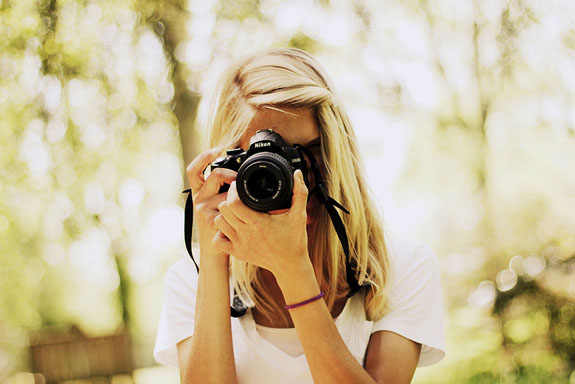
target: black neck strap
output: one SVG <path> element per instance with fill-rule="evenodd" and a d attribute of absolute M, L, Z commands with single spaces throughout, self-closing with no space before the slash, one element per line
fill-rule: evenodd
<path fill-rule="evenodd" d="M 182 192 L 188 194 L 185 205 L 184 228 L 184 235 L 186 248 L 188 253 L 190 257 L 193 262 L 197 272 L 199 275 L 199 267 L 193 255 L 192 250 L 191 243 L 192 237 L 193 215 L 193 201 L 192 196 L 191 189 L 188 189 Z M 247 308 L 240 299 L 235 290 L 234 289 L 234 294 L 232 304 L 230 309 L 232 317 L 240 317 L 246 313 Z"/>
<path fill-rule="evenodd" d="M 310 192 L 316 195 L 318 200 L 326 209 L 339 239 L 346 257 L 346 279 L 350 290 L 347 296 L 348 298 L 354 295 L 361 287 L 358 283 L 355 275 L 356 267 L 355 263 L 351 260 L 348 240 L 344 224 L 340 216 L 335 208 L 338 208 L 347 214 L 349 214 L 348 210 L 328 195 L 321 174 L 320 167 L 313 154 L 308 148 L 300 145 L 295 145 L 295 147 L 304 152 L 310 161 L 316 187 Z"/>
<path fill-rule="evenodd" d="M 294 146 L 301 150 L 309 158 L 316 186 L 310 193 L 315 195 L 320 203 L 326 208 L 341 244 L 346 257 L 346 279 L 350 290 L 347 296 L 349 298 L 359 291 L 362 287 L 359 285 L 355 275 L 356 265 L 350 258 L 349 245 L 347 236 L 343 222 L 335 207 L 349 215 L 349 211 L 327 194 L 321 174 L 320 167 L 312 153 L 309 149 L 299 145 Z M 192 239 L 193 213 L 193 200 L 190 188 L 182 192 L 188 194 L 185 205 L 184 230 L 185 245 L 188 253 L 193 262 L 196 269 L 199 275 L 199 267 L 193 256 L 191 243 Z M 235 291 L 231 308 L 231 317 L 239 317 L 245 314 L 247 307 L 242 302 Z"/>

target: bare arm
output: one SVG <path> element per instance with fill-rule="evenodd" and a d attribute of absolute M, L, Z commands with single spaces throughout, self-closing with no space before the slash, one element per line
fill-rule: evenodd
<path fill-rule="evenodd" d="M 354 357 L 349 350 L 341 337 L 329 310 L 323 300 L 318 300 L 309 304 L 290 310 L 290 314 L 302 343 L 311 373 L 315 383 L 376 383 L 373 379 Z M 292 270 L 293 272 L 286 271 L 286 275 L 276 277 L 287 303 L 291 304 L 300 302 L 317 295 L 320 291 L 310 262 L 309 267 L 303 266 Z"/>
<path fill-rule="evenodd" d="M 395 333 L 388 331 L 379 331 L 371 335 L 367 350 L 364 364 L 367 371 L 378 383 L 410 383 L 414 374 L 418 362 L 421 349 L 421 344 L 415 342 Z"/>
<path fill-rule="evenodd" d="M 397 384 L 410 383 L 417 365 L 421 345 L 392 332 L 381 331 L 373 334 L 368 345 L 365 361 L 365 370 L 353 356 L 345 344 L 324 301 L 319 300 L 289 311 L 303 346 L 310 369 L 315 383 L 351 382 L 356 383 L 390 383 Z M 282 277 L 278 277 L 278 281 L 288 304 L 300 302 L 319 293 L 319 289 L 310 263 L 309 267 L 300 267 Z"/>
<path fill-rule="evenodd" d="M 229 280 L 227 264 L 224 268 L 208 268 L 205 262 L 202 262 L 201 267 L 202 272 L 199 277 L 194 330 L 194 335 L 178 344 L 178 356 L 182 383 L 232 383 L 237 382 L 233 349 L 230 317 Z"/>
<path fill-rule="evenodd" d="M 299 172 L 294 181 L 294 196 L 290 210 L 287 214 L 270 215 L 252 211 L 237 198 L 234 184 L 230 189 L 227 201 L 220 204 L 220 211 L 225 220 L 216 222 L 217 226 L 227 235 L 218 242 L 221 249 L 241 259 L 252 262 L 272 272 L 275 276 L 287 303 L 294 304 L 318 295 L 320 291 L 307 250 L 306 215 L 307 190 Z M 392 338 L 381 339 L 381 336 L 374 336 L 368 348 L 368 364 L 365 369 L 354 357 L 346 346 L 324 301 L 319 300 L 289 311 L 303 346 L 311 373 L 315 383 L 373 383 L 378 382 L 401 383 L 410 381 L 418 358 L 417 349 L 406 347 L 405 355 L 403 348 L 396 348 L 395 342 L 411 346 L 416 344 L 404 338 L 400 341 Z M 393 359 L 388 356 L 398 353 Z M 398 378 L 404 381 L 393 381 Z"/>
<path fill-rule="evenodd" d="M 213 245 L 214 239 L 222 234 L 215 229 L 214 220 L 219 214 L 217 207 L 225 198 L 225 194 L 218 194 L 221 184 L 235 179 L 235 172 L 225 169 L 217 169 L 204 181 L 203 170 L 218 155 L 215 151 L 203 153 L 190 164 L 187 171 L 193 196 L 196 222 L 198 229 L 201 257 L 196 303 L 194 332 L 193 336 L 178 343 L 178 358 L 182 383 L 237 383 L 232 340 L 230 313 L 229 255 L 219 250 Z"/>

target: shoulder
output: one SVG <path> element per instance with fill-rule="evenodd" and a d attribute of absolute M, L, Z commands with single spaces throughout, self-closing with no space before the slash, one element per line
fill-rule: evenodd
<path fill-rule="evenodd" d="M 388 292 L 392 312 L 394 307 L 411 299 L 415 300 L 419 297 L 441 296 L 440 277 L 439 267 L 435 253 L 430 246 L 422 242 L 407 240 L 393 240 L 388 243 L 387 248 L 391 271 Z"/>
<path fill-rule="evenodd" d="M 182 257 L 176 261 L 167 269 L 166 277 L 182 277 L 191 275 L 198 275 L 194 265 L 192 261 L 189 257 Z"/>
<path fill-rule="evenodd" d="M 422 268 L 424 269 L 429 268 L 433 269 L 437 268 L 437 259 L 435 253 L 431 247 L 425 243 L 411 240 L 392 240 L 387 243 L 388 256 L 391 266 L 395 269 L 392 273 L 400 274 L 405 271 L 411 271 Z"/>
<path fill-rule="evenodd" d="M 195 299 L 196 295 L 198 274 L 192 261 L 186 257 L 182 257 L 169 267 L 165 275 L 164 282 L 164 299 L 163 308 L 159 323 L 154 352 L 154 356 L 157 361 L 163 364 L 178 367 L 177 349 L 176 347 L 177 343 L 193 335 L 195 311 Z"/>
<path fill-rule="evenodd" d="M 391 271 L 390 274 L 389 294 L 393 297 L 395 290 L 402 288 L 410 288 L 414 289 L 419 285 L 435 279 L 439 284 L 440 274 L 436 254 L 430 246 L 422 242 L 407 240 L 394 240 L 387 243 L 387 252 Z"/>
<path fill-rule="evenodd" d="M 193 263 L 189 257 L 183 257 L 170 266 L 170 267 L 167 271 L 164 280 L 164 294 L 166 299 L 174 295 L 185 295 L 187 298 L 191 292 L 196 293 L 198 274 Z"/>
<path fill-rule="evenodd" d="M 391 275 L 387 292 L 389 303 L 389 310 L 382 318 L 374 322 L 372 333 L 385 330 L 391 331 L 423 345 L 419 365 L 428 365 L 440 360 L 443 356 L 445 348 L 444 333 L 444 310 L 439 267 L 435 253 L 427 244 L 414 241 L 396 240 L 388 243 L 388 253 L 391 270 Z"/>

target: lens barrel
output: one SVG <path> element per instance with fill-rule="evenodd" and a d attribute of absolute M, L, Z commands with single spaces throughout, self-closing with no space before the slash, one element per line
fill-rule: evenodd
<path fill-rule="evenodd" d="M 293 186 L 293 175 L 294 169 L 290 162 L 282 156 L 272 152 L 260 152 L 249 157 L 239 169 L 236 182 L 239 196 L 244 203 L 251 208 L 258 211 L 268 211 L 287 208 L 290 208 Z"/>

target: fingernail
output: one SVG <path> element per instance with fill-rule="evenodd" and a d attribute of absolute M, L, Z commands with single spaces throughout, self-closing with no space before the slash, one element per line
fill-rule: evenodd
<path fill-rule="evenodd" d="M 299 174 L 296 176 L 300 179 L 299 180 L 303 182 L 304 181 L 303 179 L 303 175 L 302 171 L 298 169 L 298 170 L 295 171 Z"/>

